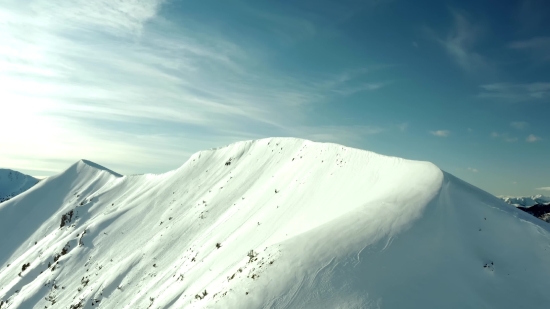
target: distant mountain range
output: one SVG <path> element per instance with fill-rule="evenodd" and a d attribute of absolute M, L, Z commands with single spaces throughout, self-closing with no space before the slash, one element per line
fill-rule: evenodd
<path fill-rule="evenodd" d="M 538 218 L 550 223 L 550 197 L 545 196 L 541 195 L 533 195 L 535 196 L 523 197 L 500 197 L 503 201 L 516 207 Z"/>
<path fill-rule="evenodd" d="M 6 169 L 0 168 L 0 203 L 8 200 L 29 189 L 39 182 L 39 180 L 31 176 L 10 169 Z"/>

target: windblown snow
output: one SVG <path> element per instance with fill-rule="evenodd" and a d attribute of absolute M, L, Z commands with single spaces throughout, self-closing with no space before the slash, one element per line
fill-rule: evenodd
<path fill-rule="evenodd" d="M 550 277 L 550 225 L 545 223 L 442 171 L 431 163 L 405 160 L 341 146 L 288 138 L 272 138 L 237 143 L 221 148 L 196 153 L 177 170 L 158 175 L 122 176 L 89 161 L 79 161 L 62 173 L 44 180 L 18 197 L 0 205 L 0 308 L 415 308 L 547 308 L 550 301 L 547 285 Z"/>
<path fill-rule="evenodd" d="M 39 180 L 31 176 L 20 173 L 20 172 L 9 169 L 0 168 L 0 203 L 8 200 L 27 190 L 36 184 Z"/>

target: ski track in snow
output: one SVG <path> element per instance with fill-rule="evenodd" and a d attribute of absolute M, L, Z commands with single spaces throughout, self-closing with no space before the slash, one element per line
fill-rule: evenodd
<path fill-rule="evenodd" d="M 545 223 L 442 171 L 431 163 L 405 160 L 341 146 L 290 138 L 273 138 L 239 143 L 194 154 L 181 168 L 164 174 L 123 176 L 90 161 L 79 161 L 62 173 L 42 181 L 21 195 L 0 205 L 0 308 L 352 308 L 545 308 L 550 299 L 545 287 L 550 277 L 550 228 Z"/>

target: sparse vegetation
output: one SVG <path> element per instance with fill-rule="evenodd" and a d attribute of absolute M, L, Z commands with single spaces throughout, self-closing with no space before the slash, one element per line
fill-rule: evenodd
<path fill-rule="evenodd" d="M 249 258 L 248 264 L 249 263 L 251 263 L 257 260 L 258 253 L 253 250 L 250 250 L 247 255 Z"/>
<path fill-rule="evenodd" d="M 70 211 L 62 215 L 61 219 L 60 228 L 62 228 L 70 223 L 72 219 L 74 212 L 75 211 L 71 210 Z"/>

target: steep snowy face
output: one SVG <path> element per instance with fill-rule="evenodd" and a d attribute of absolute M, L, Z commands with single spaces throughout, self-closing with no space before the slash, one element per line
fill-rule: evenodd
<path fill-rule="evenodd" d="M 38 183 L 38 179 L 32 177 L 13 170 L 0 168 L 0 203 L 8 200 L 29 189 L 33 186 Z"/>
<path fill-rule="evenodd" d="M 61 174 L 47 179 L 25 194 L 0 206 L 0 308 L 385 308 L 520 308 L 543 308 L 550 300 L 544 284 L 550 276 L 550 232 L 533 218 L 496 198 L 441 171 L 431 163 L 410 161 L 332 144 L 321 144 L 298 139 L 274 138 L 240 143 L 195 154 L 179 169 L 160 175 L 122 176 L 91 162 L 80 161 Z"/>

